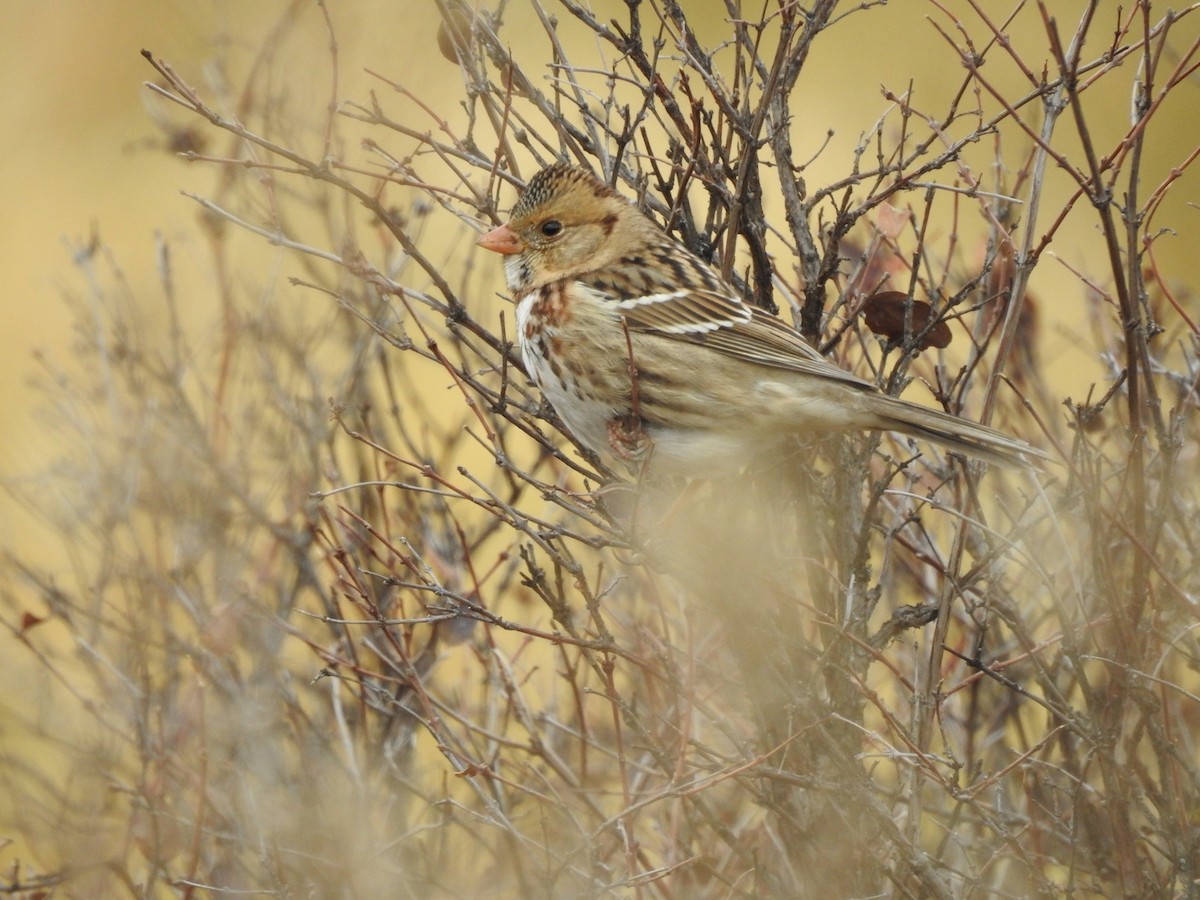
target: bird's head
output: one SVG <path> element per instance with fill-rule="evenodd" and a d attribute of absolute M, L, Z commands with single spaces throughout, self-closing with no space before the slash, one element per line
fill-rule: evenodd
<path fill-rule="evenodd" d="M 636 247 L 648 234 L 658 235 L 656 227 L 623 197 L 584 169 L 556 163 L 537 173 L 530 181 L 512 211 L 509 221 L 484 235 L 478 242 L 479 246 L 505 255 L 509 289 L 515 292 L 526 291 L 564 279 L 577 277 L 612 264 Z"/>

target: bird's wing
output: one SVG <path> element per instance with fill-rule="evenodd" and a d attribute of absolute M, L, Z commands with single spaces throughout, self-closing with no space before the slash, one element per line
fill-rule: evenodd
<path fill-rule="evenodd" d="M 739 298 L 721 292 L 692 288 L 616 300 L 615 305 L 631 330 L 691 341 L 730 356 L 763 366 L 789 370 L 839 382 L 865 390 L 876 391 L 875 386 L 831 363 L 781 320 L 747 304 Z"/>

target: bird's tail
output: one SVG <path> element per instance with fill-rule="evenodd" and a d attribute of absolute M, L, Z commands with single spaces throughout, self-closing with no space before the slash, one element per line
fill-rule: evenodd
<path fill-rule="evenodd" d="M 1030 466 L 1035 460 L 1049 458 L 1047 454 L 1023 441 L 984 425 L 969 421 L 926 407 L 891 397 L 878 395 L 870 399 L 870 411 L 876 419 L 875 427 L 929 440 L 976 458 L 1006 466 Z"/>

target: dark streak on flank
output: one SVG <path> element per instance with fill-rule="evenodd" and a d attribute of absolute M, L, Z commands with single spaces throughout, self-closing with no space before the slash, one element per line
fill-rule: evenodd
<path fill-rule="evenodd" d="M 682 385 L 677 378 L 672 376 L 675 374 L 665 369 L 648 369 L 644 370 L 638 367 L 637 376 L 639 383 L 652 384 L 663 386 L 671 386 L 678 387 Z"/>

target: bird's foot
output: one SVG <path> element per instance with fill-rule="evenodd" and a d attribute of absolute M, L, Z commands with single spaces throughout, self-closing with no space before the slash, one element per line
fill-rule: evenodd
<path fill-rule="evenodd" d="M 624 461 L 637 462 L 645 460 L 653 447 L 653 441 L 644 429 L 641 418 L 632 412 L 609 419 L 607 426 L 607 432 L 609 444 L 615 455 Z"/>

